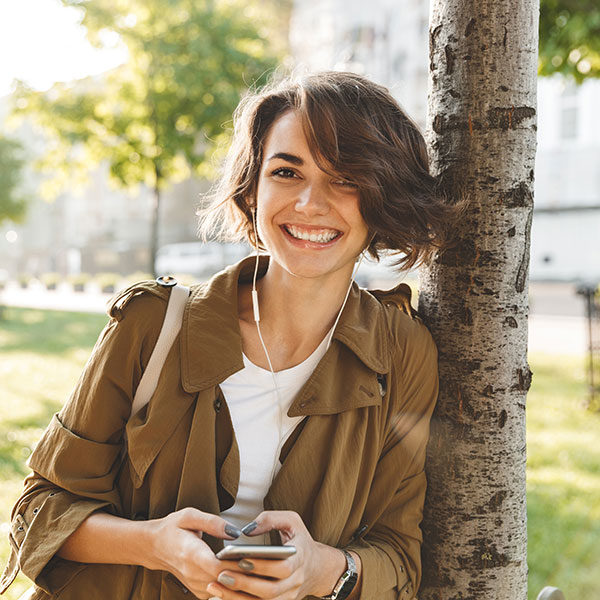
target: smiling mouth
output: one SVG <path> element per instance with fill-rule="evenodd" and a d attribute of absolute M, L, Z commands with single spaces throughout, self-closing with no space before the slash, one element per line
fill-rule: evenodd
<path fill-rule="evenodd" d="M 284 225 L 283 227 L 288 234 L 294 238 L 299 240 L 308 241 L 315 243 L 320 243 L 325 244 L 330 242 L 342 235 L 342 232 L 338 230 L 325 228 L 317 229 L 313 228 L 307 229 L 291 225 Z"/>

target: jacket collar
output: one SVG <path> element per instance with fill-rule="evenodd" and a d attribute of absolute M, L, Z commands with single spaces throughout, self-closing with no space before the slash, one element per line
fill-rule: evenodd
<path fill-rule="evenodd" d="M 196 392 L 224 381 L 227 377 L 243 368 L 242 343 L 237 311 L 238 282 L 250 281 L 253 273 L 255 257 L 248 257 L 217 274 L 208 282 L 193 288 L 183 316 L 181 343 L 182 371 L 182 384 L 185 392 Z M 365 366 L 376 373 L 387 373 L 390 368 L 390 336 L 384 314 L 384 308 L 374 296 L 354 284 L 333 336 L 355 354 Z M 261 256 L 259 268 L 259 277 L 266 272 L 269 256 Z"/>

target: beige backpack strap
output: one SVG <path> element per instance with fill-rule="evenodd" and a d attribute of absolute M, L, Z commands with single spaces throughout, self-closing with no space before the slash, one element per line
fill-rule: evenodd
<path fill-rule="evenodd" d="M 163 323 L 156 344 L 136 391 L 133 402 L 130 417 L 134 415 L 148 403 L 156 388 L 163 365 L 177 335 L 181 329 L 184 309 L 190 292 L 189 288 L 177 283 L 171 290 Z"/>

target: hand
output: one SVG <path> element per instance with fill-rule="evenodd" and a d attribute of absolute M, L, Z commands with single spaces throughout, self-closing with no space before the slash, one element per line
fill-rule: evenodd
<path fill-rule="evenodd" d="M 236 563 L 232 561 L 221 561 L 221 570 L 216 581 L 207 586 L 207 591 L 213 596 L 229 600 L 247 600 L 251 598 L 260 598 L 274 600 L 295 600 L 310 595 L 323 596 L 329 594 L 346 567 L 346 561 L 343 553 L 339 550 L 314 541 L 297 513 L 289 511 L 265 511 L 255 519 L 256 527 L 248 536 L 258 536 L 273 530 L 279 530 L 283 543 L 296 546 L 296 554 L 284 560 L 260 559 L 245 559 Z M 233 563 L 224 568 L 225 563 Z"/>
<path fill-rule="evenodd" d="M 199 599 L 207 599 L 211 597 L 206 588 L 209 583 L 214 581 L 223 569 L 223 562 L 218 560 L 211 549 L 202 539 L 203 533 L 229 540 L 239 537 L 241 531 L 220 517 L 192 508 L 186 508 L 159 519 L 147 522 L 153 527 L 154 552 L 150 553 L 152 557 L 146 567 L 169 571 L 188 589 Z"/>

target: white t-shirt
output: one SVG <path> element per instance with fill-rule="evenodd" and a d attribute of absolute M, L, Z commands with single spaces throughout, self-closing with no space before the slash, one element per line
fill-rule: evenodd
<path fill-rule="evenodd" d="M 234 505 L 220 514 L 226 520 L 240 528 L 255 519 L 258 514 L 263 511 L 263 501 L 280 466 L 279 457 L 281 448 L 295 427 L 304 417 L 288 417 L 287 413 L 295 397 L 308 379 L 327 350 L 328 334 L 314 352 L 303 362 L 291 368 L 274 373 L 279 393 L 279 399 L 276 392 L 272 373 L 254 364 L 244 355 L 244 368 L 229 377 L 220 385 L 229 409 L 240 453 L 240 478 L 238 492 Z M 238 543 L 262 543 L 262 537 L 239 539 Z"/>

